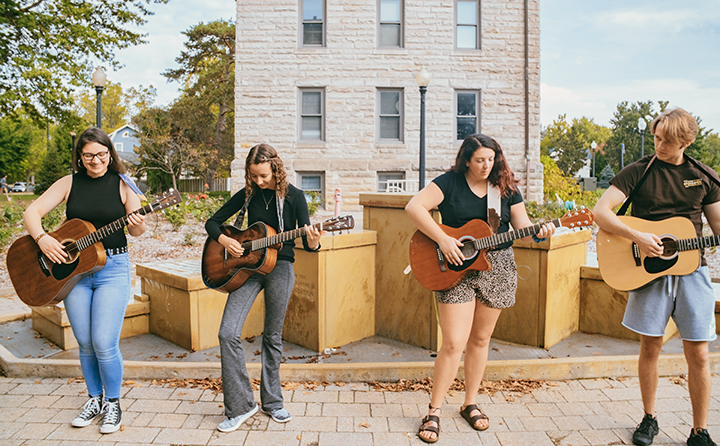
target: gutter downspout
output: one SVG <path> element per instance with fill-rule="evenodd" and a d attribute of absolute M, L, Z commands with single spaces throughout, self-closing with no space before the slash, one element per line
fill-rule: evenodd
<path fill-rule="evenodd" d="M 525 136 L 526 179 L 526 193 L 525 198 L 528 199 L 530 192 L 530 134 L 529 136 L 530 128 L 529 121 L 530 117 L 530 113 L 529 109 L 530 105 L 529 100 L 529 0 L 524 0 L 524 49 L 525 53 L 524 80 L 524 98 L 525 108 L 524 112 Z"/>

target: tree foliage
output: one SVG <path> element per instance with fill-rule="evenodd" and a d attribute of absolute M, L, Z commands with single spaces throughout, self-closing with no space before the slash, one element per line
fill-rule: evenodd
<path fill-rule="evenodd" d="M 108 134 L 130 121 L 131 117 L 148 109 L 152 106 L 156 96 L 156 89 L 151 86 L 146 88 L 141 85 L 138 89 L 132 88 L 125 91 L 120 84 L 107 82 L 102 94 L 101 104 L 102 110 L 102 127 Z M 76 95 L 75 111 L 88 126 L 96 125 L 96 111 L 97 97 L 94 91 L 84 91 Z"/>
<path fill-rule="evenodd" d="M 598 185 L 599 188 L 603 189 L 607 189 L 610 185 L 610 180 L 615 177 L 615 173 L 610 165 L 606 164 L 600 174 Z"/>
<path fill-rule="evenodd" d="M 555 157 L 558 168 L 567 176 L 573 176 L 584 166 L 585 162 L 591 154 L 591 144 L 593 140 L 599 145 L 605 142 L 610 136 L 610 129 L 595 123 L 593 119 L 589 119 L 585 117 L 573 119 L 571 124 L 567 123 L 566 115 L 560 115 L 552 124 L 545 129 L 543 138 L 541 142 L 541 153 Z"/>
<path fill-rule="evenodd" d="M 89 86 L 94 60 L 112 67 L 120 66 L 114 56 L 115 50 L 143 43 L 144 36 L 132 30 L 145 23 L 144 17 L 153 14 L 147 7 L 153 3 L 166 3 L 168 0 L 119 0 L 87 1 L 63 0 L 1 0 L 0 8 L 0 114 L 7 115 L 19 109 L 38 122 L 43 121 L 43 117 L 51 117 L 61 121 L 69 115 L 73 86 Z"/>
<path fill-rule="evenodd" d="M 612 167 L 614 171 L 618 171 L 623 167 L 639 159 L 641 155 L 642 136 L 638 127 L 638 121 L 642 116 L 648 125 L 644 137 L 644 154 L 648 155 L 654 153 L 653 137 L 650 128 L 651 121 L 667 108 L 668 101 L 658 101 L 659 111 L 655 111 L 654 101 L 631 103 L 624 101 L 619 104 L 610 121 L 611 123 L 612 135 L 604 148 L 607 163 Z M 625 148 L 624 156 L 622 152 L 623 143 Z"/>
<path fill-rule="evenodd" d="M 180 99 L 171 106 L 171 116 L 177 132 L 181 134 L 196 151 L 195 173 L 205 177 L 206 182 L 211 183 L 216 176 L 229 173 L 230 163 L 234 156 L 234 130 L 235 22 L 219 20 L 205 24 L 201 23 L 184 32 L 187 37 L 185 48 L 176 60 L 180 67 L 173 70 L 167 70 L 164 74 L 167 78 L 181 83 L 186 86 Z"/>
<path fill-rule="evenodd" d="M 32 127 L 28 122 L 23 120 L 18 117 L 5 117 L 0 119 L 0 176 L 4 173 L 8 175 L 8 182 L 19 181 L 24 181 L 26 177 L 26 168 L 28 160 L 30 156 L 30 149 L 34 135 Z"/>

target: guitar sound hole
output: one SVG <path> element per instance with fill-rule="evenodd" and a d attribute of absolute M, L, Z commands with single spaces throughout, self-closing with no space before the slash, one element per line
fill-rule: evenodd
<path fill-rule="evenodd" d="M 660 237 L 663 244 L 663 253 L 660 257 L 664 259 L 669 259 L 674 257 L 678 255 L 677 240 L 671 237 Z"/>

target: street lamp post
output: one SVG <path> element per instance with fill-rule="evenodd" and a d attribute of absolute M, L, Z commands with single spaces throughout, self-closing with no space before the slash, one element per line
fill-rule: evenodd
<path fill-rule="evenodd" d="M 638 120 L 638 128 L 641 134 L 641 158 L 645 157 L 644 156 L 644 137 L 647 125 L 646 120 L 642 117 L 641 116 Z"/>
<path fill-rule="evenodd" d="M 596 151 L 597 143 L 593 140 L 591 144 L 592 154 L 592 177 L 595 177 L 596 172 L 595 169 L 595 161 L 596 155 L 595 157 Z"/>
<path fill-rule="evenodd" d="M 625 148 L 625 144 L 623 143 L 621 143 L 621 168 L 624 168 L 624 160 Z"/>
<path fill-rule="evenodd" d="M 96 104 L 96 127 L 102 128 L 102 124 L 101 120 L 102 118 L 101 101 L 102 93 L 104 86 L 106 82 L 106 75 L 101 67 L 97 67 L 95 71 L 92 75 L 92 81 L 95 87 L 97 95 Z"/>
<path fill-rule="evenodd" d="M 423 189 L 425 185 L 425 96 L 430 80 L 430 75 L 424 66 L 423 66 L 416 76 L 416 81 L 419 87 L 421 96 L 420 119 L 419 166 L 419 190 Z"/>

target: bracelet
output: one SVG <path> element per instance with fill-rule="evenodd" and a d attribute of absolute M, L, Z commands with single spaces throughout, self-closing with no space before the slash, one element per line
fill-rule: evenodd
<path fill-rule="evenodd" d="M 39 241 L 43 236 L 48 235 L 44 232 L 43 232 L 35 238 L 36 243 L 40 242 Z"/>
<path fill-rule="evenodd" d="M 536 234 L 534 234 L 533 233 L 532 238 L 535 243 L 539 243 L 543 242 L 547 240 L 547 238 L 538 238 Z"/>
<path fill-rule="evenodd" d="M 313 249 L 311 247 L 311 252 L 318 252 L 321 248 L 321 244 L 319 243 L 317 247 Z"/>

